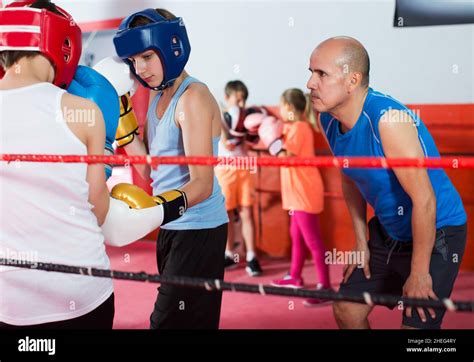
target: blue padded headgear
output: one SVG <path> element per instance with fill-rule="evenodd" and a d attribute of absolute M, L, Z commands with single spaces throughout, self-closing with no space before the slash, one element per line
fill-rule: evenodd
<path fill-rule="evenodd" d="M 116 35 L 113 39 L 117 55 L 126 62 L 142 85 L 155 90 L 162 90 L 172 85 L 175 80 L 182 72 L 189 58 L 191 48 L 185 27 L 182 18 L 178 18 L 169 20 L 165 18 L 155 10 L 150 8 L 133 14 L 123 20 Z M 128 58 L 150 49 L 154 50 L 159 56 L 163 66 L 164 79 L 159 87 L 151 87 L 138 75 L 132 62 Z M 130 28 L 130 25 L 137 16 L 141 16 L 150 19 L 152 23 L 141 26 Z"/>

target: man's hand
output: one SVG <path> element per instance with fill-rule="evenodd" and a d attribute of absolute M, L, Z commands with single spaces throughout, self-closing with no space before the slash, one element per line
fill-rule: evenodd
<path fill-rule="evenodd" d="M 432 279 L 429 273 L 425 274 L 415 274 L 411 273 L 403 286 L 403 296 L 410 298 L 418 298 L 429 299 L 429 298 L 437 300 L 437 297 L 433 291 L 432 286 Z M 417 309 L 419 315 L 423 322 L 426 322 L 426 316 L 424 312 L 423 308 L 419 307 Z M 412 317 L 412 307 L 406 307 L 406 316 L 410 318 Z M 436 317 L 435 311 L 430 308 L 428 310 L 432 318 Z"/>
<path fill-rule="evenodd" d="M 362 254 L 363 262 L 360 266 L 363 267 L 364 274 L 367 279 L 371 278 L 369 266 L 370 254 L 369 249 L 367 243 L 361 244 L 363 243 L 358 243 L 354 250 L 355 254 Z M 343 276 L 343 283 L 346 283 L 350 276 L 353 272 L 356 267 L 358 267 L 358 264 L 348 264 L 344 267 Z"/>

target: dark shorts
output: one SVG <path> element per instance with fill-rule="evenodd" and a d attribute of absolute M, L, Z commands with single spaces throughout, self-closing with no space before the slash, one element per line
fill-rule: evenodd
<path fill-rule="evenodd" d="M 411 268 L 412 242 L 399 242 L 389 237 L 375 216 L 369 222 L 369 239 L 368 243 L 370 254 L 369 264 L 371 275 L 371 279 L 366 279 L 362 268 L 356 268 L 345 284 L 341 284 L 340 292 L 364 292 L 396 295 L 401 297 L 403 286 L 409 275 Z M 466 245 L 467 227 L 466 224 L 459 226 L 447 226 L 436 230 L 436 238 L 430 261 L 430 274 L 432 278 L 433 290 L 439 299 L 448 298 L 452 291 Z M 403 325 L 421 329 L 440 329 L 445 309 L 435 309 L 436 316 L 433 320 L 425 308 L 426 322 L 422 322 L 415 308 L 412 308 L 412 318 L 408 318 L 403 312 Z"/>
<path fill-rule="evenodd" d="M 72 319 L 35 325 L 19 326 L 15 326 L 0 322 L 0 329 L 112 329 L 115 311 L 114 304 L 114 294 L 113 292 L 109 298 L 94 310 L 82 316 Z"/>
<path fill-rule="evenodd" d="M 218 279 L 224 279 L 224 256 L 227 237 L 227 223 L 215 228 L 194 230 L 160 230 L 157 243 L 157 261 L 159 273 L 164 276 L 169 275 Z M 150 320 L 150 329 L 217 329 L 219 326 L 222 292 L 208 291 L 207 290 L 173 286 L 168 284 L 162 284 L 158 289 L 158 294 Z"/>

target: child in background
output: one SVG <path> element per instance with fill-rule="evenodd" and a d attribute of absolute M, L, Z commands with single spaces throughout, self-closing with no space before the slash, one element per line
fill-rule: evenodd
<path fill-rule="evenodd" d="M 317 284 L 316 289 L 325 289 L 330 288 L 329 271 L 328 267 L 325 263 L 324 256 L 326 250 L 321 235 L 319 215 L 323 210 L 324 204 L 324 191 L 322 179 L 318 169 L 314 167 L 281 167 L 281 188 L 283 209 L 288 210 L 291 217 L 290 226 L 290 233 L 292 241 L 292 250 L 290 274 L 281 279 L 272 282 L 272 286 L 296 288 L 303 288 L 304 284 L 302 277 L 302 271 L 306 256 L 306 247 L 310 250 L 316 268 Z M 288 89 L 282 95 L 280 102 L 280 116 L 285 123 L 283 130 L 283 151 L 279 153 L 279 157 L 307 157 L 314 156 L 314 134 L 312 126 L 307 120 L 310 110 L 309 103 L 301 89 Z M 316 299 L 308 299 L 304 301 L 304 305 L 309 307 L 322 305 L 323 301 Z"/>
<path fill-rule="evenodd" d="M 242 229 L 242 235 L 246 249 L 246 272 L 251 276 L 257 276 L 261 275 L 263 271 L 257 258 L 255 244 L 255 224 L 253 214 L 254 195 L 255 189 L 253 183 L 253 178 L 249 169 L 241 169 L 229 166 L 225 167 L 216 167 L 215 172 L 225 198 L 225 202 L 229 220 L 229 224 L 227 238 L 227 242 L 224 261 L 226 270 L 232 269 L 238 266 L 233 249 L 234 247 L 234 210 L 237 209 L 241 220 Z M 248 97 L 248 89 L 242 81 L 238 80 L 234 80 L 227 83 L 225 89 L 225 97 L 226 111 L 234 107 L 244 108 Z M 218 155 L 221 157 L 243 157 L 248 156 L 248 151 L 249 147 L 243 140 L 241 144 L 236 145 L 228 141 L 226 133 L 223 130 L 221 140 L 218 147 Z"/>

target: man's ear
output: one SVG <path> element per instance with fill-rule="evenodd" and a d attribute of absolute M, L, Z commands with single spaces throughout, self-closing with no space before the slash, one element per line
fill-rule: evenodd
<path fill-rule="evenodd" d="M 349 93 L 351 93 L 361 84 L 363 76 L 362 77 L 362 73 L 358 72 L 352 72 L 350 76 L 350 84 Z"/>

